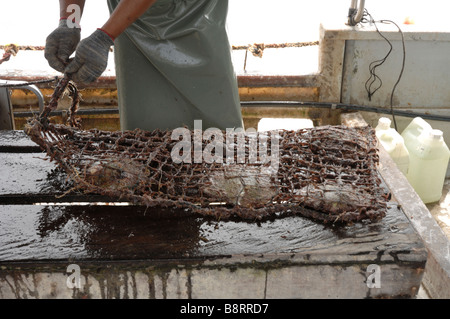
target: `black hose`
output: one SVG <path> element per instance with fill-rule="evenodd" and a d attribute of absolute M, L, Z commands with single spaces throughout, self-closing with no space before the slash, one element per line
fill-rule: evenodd
<path fill-rule="evenodd" d="M 241 107 L 248 107 L 269 106 L 274 107 L 307 107 L 320 108 L 337 109 L 353 111 L 360 111 L 392 115 L 392 111 L 395 115 L 412 118 L 419 117 L 429 120 L 443 121 L 447 122 L 450 121 L 450 116 L 435 115 L 408 111 L 396 110 L 391 111 L 391 109 L 387 108 L 368 106 L 341 103 L 319 102 L 286 101 L 241 101 Z M 77 112 L 78 115 L 116 114 L 120 113 L 117 108 L 109 108 L 107 109 L 82 109 Z M 15 112 L 14 117 L 29 117 L 39 113 L 31 112 Z M 57 110 L 52 112 L 53 115 L 62 115 L 63 111 Z"/>
<path fill-rule="evenodd" d="M 431 114 L 421 113 L 408 111 L 396 110 L 392 110 L 388 108 L 348 104 L 341 103 L 319 102 L 286 101 L 242 101 L 240 106 L 249 107 L 265 106 L 288 107 L 309 107 L 335 109 L 370 112 L 390 115 L 394 114 L 400 116 L 413 118 L 418 117 L 429 120 L 444 121 L 450 121 L 450 116 L 435 115 Z"/>

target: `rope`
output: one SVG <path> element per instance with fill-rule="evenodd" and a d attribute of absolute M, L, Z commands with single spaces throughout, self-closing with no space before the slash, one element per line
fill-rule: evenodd
<path fill-rule="evenodd" d="M 2 64 L 2 63 L 10 60 L 11 56 L 16 56 L 19 50 L 19 48 L 17 45 L 13 44 L 8 44 L 10 45 L 4 46 L 4 48 L 5 52 L 0 60 L 0 64 Z"/>

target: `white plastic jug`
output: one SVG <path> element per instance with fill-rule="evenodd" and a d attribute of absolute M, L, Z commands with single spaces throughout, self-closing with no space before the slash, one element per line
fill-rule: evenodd
<path fill-rule="evenodd" d="M 391 127 L 391 121 L 390 119 L 385 117 L 381 117 L 378 121 L 378 124 L 376 128 L 376 132 L 390 129 Z"/>
<path fill-rule="evenodd" d="M 414 142 L 412 139 L 409 151 L 410 157 L 410 161 L 407 179 L 425 204 L 437 201 L 441 198 L 444 181 L 450 156 L 450 151 L 443 138 L 443 132 L 439 130 L 424 130 Z"/>
<path fill-rule="evenodd" d="M 394 129 L 390 127 L 391 123 L 391 119 L 384 117 L 379 119 L 378 124 L 376 128 L 376 135 L 378 139 L 384 148 L 396 164 L 400 171 L 406 176 L 408 171 L 409 163 L 409 153 L 404 143 L 402 136 Z"/>
<path fill-rule="evenodd" d="M 431 125 L 420 117 L 415 117 L 410 123 L 404 130 L 401 134 L 404 140 L 405 145 L 408 150 L 409 151 L 412 146 L 416 145 L 418 137 L 419 137 L 422 132 L 428 130 L 432 130 L 432 129 Z"/>

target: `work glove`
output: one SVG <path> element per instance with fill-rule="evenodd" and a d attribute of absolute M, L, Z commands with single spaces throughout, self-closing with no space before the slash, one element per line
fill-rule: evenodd
<path fill-rule="evenodd" d="M 110 48 L 114 43 L 113 39 L 106 33 L 100 29 L 95 30 L 89 37 L 81 41 L 76 49 L 76 54 L 74 59 L 69 64 L 64 71 L 65 73 L 69 75 L 74 82 L 79 83 L 90 83 L 95 81 L 105 70 L 107 66 Z"/>
<path fill-rule="evenodd" d="M 51 67 L 60 72 L 63 73 L 64 71 L 70 56 L 75 50 L 77 46 L 80 41 L 80 37 L 81 29 L 76 27 L 70 28 L 68 27 L 66 19 L 60 20 L 58 28 L 53 31 L 46 39 L 45 53 L 45 57 Z"/>

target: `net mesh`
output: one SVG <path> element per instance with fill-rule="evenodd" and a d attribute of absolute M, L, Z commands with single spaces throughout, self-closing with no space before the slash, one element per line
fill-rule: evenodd
<path fill-rule="evenodd" d="M 326 223 L 351 223 L 365 220 L 374 221 L 379 220 L 385 216 L 389 193 L 382 187 L 378 172 L 377 140 L 373 128 L 351 128 L 343 126 L 328 126 L 292 131 L 285 130 L 260 133 L 218 131 L 212 138 L 204 138 L 203 132 L 184 128 L 181 135 L 176 130 L 132 131 L 119 131 L 81 130 L 79 121 L 75 117 L 79 97 L 75 85 L 64 77 L 59 83 L 49 104 L 38 118 L 30 119 L 25 129 L 26 134 L 44 150 L 53 161 L 64 170 L 77 189 L 86 193 L 105 195 L 111 198 L 149 207 L 180 208 L 186 211 L 223 220 L 236 218 L 253 221 L 290 215 L 300 215 Z M 66 89 L 73 101 L 67 126 L 49 123 L 48 116 Z"/>

